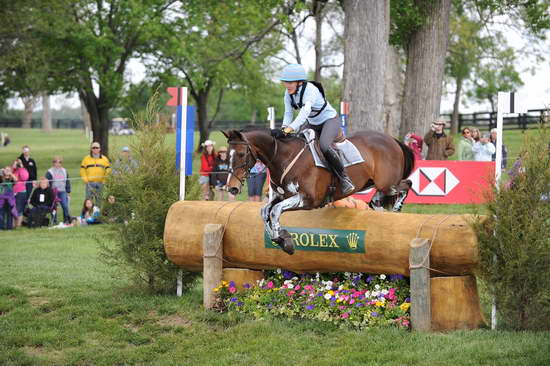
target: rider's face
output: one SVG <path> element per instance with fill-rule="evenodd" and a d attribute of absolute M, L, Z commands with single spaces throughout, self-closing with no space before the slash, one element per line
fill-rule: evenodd
<path fill-rule="evenodd" d="M 289 82 L 285 81 L 282 82 L 289 94 L 293 94 L 295 93 L 298 86 L 298 82 L 296 81 Z"/>

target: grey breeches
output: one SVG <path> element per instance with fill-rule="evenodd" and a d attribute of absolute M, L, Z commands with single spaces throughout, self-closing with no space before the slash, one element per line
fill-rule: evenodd
<path fill-rule="evenodd" d="M 321 131 L 319 139 L 321 149 L 324 154 L 329 147 L 330 147 L 339 133 L 341 126 L 341 121 L 339 116 L 326 120 L 323 124 L 319 125 L 314 125 L 308 124 L 308 126 L 318 132 Z"/>

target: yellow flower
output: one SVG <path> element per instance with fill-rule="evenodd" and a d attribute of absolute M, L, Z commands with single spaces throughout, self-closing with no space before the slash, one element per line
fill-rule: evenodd
<path fill-rule="evenodd" d="M 403 311 L 407 311 L 410 307 L 411 304 L 407 302 L 403 303 L 400 306 L 400 307 Z"/>
<path fill-rule="evenodd" d="M 228 282 L 226 281 L 222 281 L 222 285 L 223 287 L 227 287 L 228 286 Z"/>
<path fill-rule="evenodd" d="M 386 304 L 382 303 L 384 302 L 378 301 L 375 303 L 375 306 L 382 307 Z"/>
<path fill-rule="evenodd" d="M 214 292 L 218 292 L 219 291 L 219 287 L 217 287 L 213 289 Z"/>
<path fill-rule="evenodd" d="M 341 298 L 339 298 L 335 301 L 338 303 L 342 302 L 344 300 Z"/>
<path fill-rule="evenodd" d="M 334 295 L 334 291 L 333 290 L 329 290 L 327 293 L 331 295 Z"/>

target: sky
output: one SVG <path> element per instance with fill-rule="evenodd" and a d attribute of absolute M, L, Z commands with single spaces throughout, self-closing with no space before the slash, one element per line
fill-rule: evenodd
<path fill-rule="evenodd" d="M 517 92 L 522 94 L 522 99 L 526 100 L 528 109 L 533 109 L 550 108 L 550 30 L 547 34 L 547 39 L 542 48 L 547 50 L 548 57 L 538 64 L 534 73 L 526 70 L 535 64 L 533 58 L 525 57 L 521 58 L 518 63 L 518 70 L 522 70 L 521 75 L 524 84 Z M 132 83 L 136 83 L 143 79 L 145 75 L 145 67 L 138 59 L 132 59 L 129 64 L 127 74 Z M 79 107 L 79 101 L 75 94 L 71 95 L 57 95 L 52 98 L 52 107 L 57 109 L 64 105 L 75 107 Z M 310 42 L 304 41 L 301 45 L 301 51 L 304 65 L 310 70 L 314 68 L 314 50 Z M 460 113 L 468 113 L 489 111 L 490 107 L 488 103 L 478 104 L 470 102 L 461 106 Z M 511 30 L 504 30 L 509 45 L 519 48 L 525 45 L 525 40 L 523 40 L 519 34 Z M 450 93 L 443 96 L 441 104 L 441 113 L 450 113 L 452 109 L 454 94 Z M 306 22 L 303 32 L 305 39 L 312 39 L 314 32 L 314 24 L 311 19 Z M 19 99 L 12 99 L 9 103 L 11 107 L 22 109 L 23 105 Z M 330 34 L 334 31 L 327 27 L 323 29 L 323 34 Z M 342 67 L 339 74 L 342 75 Z M 291 45 L 287 45 L 289 50 Z"/>

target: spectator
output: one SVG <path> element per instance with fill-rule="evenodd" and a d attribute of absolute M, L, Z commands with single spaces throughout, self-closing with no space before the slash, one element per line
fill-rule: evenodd
<path fill-rule="evenodd" d="M 101 154 L 101 145 L 97 142 L 93 142 L 91 146 L 90 154 L 84 157 L 81 163 L 80 174 L 86 185 L 86 199 L 93 199 L 96 205 L 101 206 L 102 193 L 105 180 L 111 168 L 109 159 L 105 156 Z"/>
<path fill-rule="evenodd" d="M 415 158 L 415 160 L 421 160 L 423 159 L 422 152 L 423 141 L 422 137 L 421 137 L 417 135 L 412 132 L 409 132 L 405 137 L 405 144 L 413 151 Z"/>
<path fill-rule="evenodd" d="M 59 156 L 54 156 L 52 163 L 52 167 L 46 172 L 46 177 L 49 181 L 51 188 L 57 191 L 57 196 L 60 202 L 63 212 L 63 224 L 71 224 L 71 219 L 69 207 L 71 188 L 69 176 L 67 170 L 62 165 L 64 160 Z"/>
<path fill-rule="evenodd" d="M 492 161 L 496 161 L 496 156 L 497 136 L 497 130 L 498 129 L 494 128 L 490 130 L 490 141 L 495 147 L 495 152 L 492 156 Z M 506 146 L 503 142 L 502 145 L 502 157 L 501 168 L 502 170 L 506 169 L 507 165 L 507 155 L 508 151 Z"/>
<path fill-rule="evenodd" d="M 32 193 L 30 201 L 32 207 L 29 218 L 28 227 L 38 227 L 47 225 L 46 216 L 52 209 L 55 198 L 55 194 L 49 184 L 49 180 L 45 177 L 40 177 L 39 184 Z"/>
<path fill-rule="evenodd" d="M 214 148 L 215 142 L 210 140 L 206 140 L 202 145 L 204 148 L 203 152 L 201 156 L 201 163 L 199 183 L 200 183 L 203 195 L 203 200 L 212 200 L 212 193 L 210 183 L 210 175 L 213 171 L 215 166 L 215 153 Z"/>
<path fill-rule="evenodd" d="M 101 223 L 99 219 L 100 217 L 100 211 L 99 207 L 95 206 L 91 199 L 85 199 L 83 205 L 80 218 L 80 225 L 88 225 L 99 224 Z"/>
<path fill-rule="evenodd" d="M 211 185 L 215 187 L 216 195 L 216 200 L 225 200 L 225 193 L 227 193 L 229 201 L 235 200 L 235 196 L 226 191 L 226 186 L 229 173 L 229 160 L 227 154 L 227 148 L 223 145 L 219 150 L 215 161 L 215 165 L 213 173 L 211 176 Z"/>
<path fill-rule="evenodd" d="M 17 214 L 16 226 L 21 228 L 23 219 L 23 213 L 26 207 L 27 203 L 26 181 L 29 179 L 29 173 L 24 167 L 21 159 L 16 159 L 13 163 L 12 167 L 12 171 L 17 180 L 13 187 L 13 192 L 15 196 L 16 206 L 17 210 Z"/>
<path fill-rule="evenodd" d="M 120 156 L 113 165 L 113 174 L 130 173 L 134 172 L 138 166 L 138 162 L 134 159 L 132 157 L 130 153 L 130 149 L 128 146 L 124 146 L 121 150 Z"/>
<path fill-rule="evenodd" d="M 464 128 L 462 131 L 462 136 L 460 139 L 458 146 L 458 160 L 467 161 L 473 161 L 475 157 L 472 149 L 474 141 L 471 135 L 471 130 L 468 128 Z"/>
<path fill-rule="evenodd" d="M 266 178 L 266 167 L 261 161 L 257 160 L 255 165 L 253 166 L 247 179 L 248 187 L 248 195 L 250 201 L 255 201 L 260 202 L 263 188 Z"/>
<path fill-rule="evenodd" d="M 2 133 L 4 132 L 0 133 L 0 147 L 4 147 L 8 145 L 11 141 L 9 135 L 6 133 Z"/>
<path fill-rule="evenodd" d="M 118 215 L 117 210 L 116 197 L 110 194 L 107 198 L 107 202 L 104 203 L 104 207 L 101 211 L 101 217 L 103 222 L 110 223 L 115 223 L 122 222 Z"/>
<path fill-rule="evenodd" d="M 492 155 L 496 150 L 494 145 L 490 142 L 490 138 L 489 133 L 484 133 L 480 139 L 480 141 L 474 143 L 472 149 L 475 155 L 475 161 L 492 161 Z"/>
<path fill-rule="evenodd" d="M 11 170 L 9 166 L 3 169 L 0 169 L 0 230 L 13 230 L 13 219 L 18 217 L 17 212 L 15 198 L 13 191 L 13 186 L 17 179 Z"/>
<path fill-rule="evenodd" d="M 30 147 L 26 145 L 22 147 L 22 153 L 19 157 L 28 173 L 29 177 L 26 183 L 27 201 L 29 199 L 33 190 L 33 182 L 37 180 L 37 166 L 35 161 L 30 156 Z"/>
<path fill-rule="evenodd" d="M 479 129 L 475 128 L 471 128 L 471 135 L 474 140 L 474 142 L 478 142 L 480 139 L 481 135 Z"/>
<path fill-rule="evenodd" d="M 429 160 L 447 160 L 450 156 L 454 154 L 455 149 L 453 143 L 452 138 L 448 137 L 444 132 L 445 122 L 443 119 L 437 119 L 431 126 L 431 130 L 426 134 L 424 138 L 424 142 L 428 147 L 428 153 L 426 159 Z"/>

